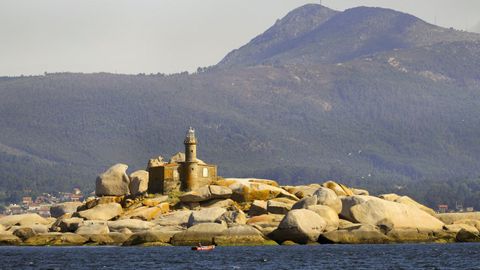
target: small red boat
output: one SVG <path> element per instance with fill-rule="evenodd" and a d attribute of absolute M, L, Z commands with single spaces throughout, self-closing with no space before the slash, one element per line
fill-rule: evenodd
<path fill-rule="evenodd" d="M 204 245 L 200 245 L 198 246 L 192 247 L 191 249 L 195 251 L 208 251 L 213 250 L 215 249 L 215 245 L 210 245 L 202 246 Z"/>

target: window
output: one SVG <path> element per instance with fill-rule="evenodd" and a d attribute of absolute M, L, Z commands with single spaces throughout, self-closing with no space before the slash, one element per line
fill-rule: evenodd
<path fill-rule="evenodd" d="M 209 173 L 208 175 L 208 168 L 203 168 L 202 175 L 204 177 L 208 177 Z"/>
<path fill-rule="evenodd" d="M 173 176 L 174 180 L 178 180 L 179 176 L 179 174 L 177 170 L 174 170 L 173 172 Z"/>

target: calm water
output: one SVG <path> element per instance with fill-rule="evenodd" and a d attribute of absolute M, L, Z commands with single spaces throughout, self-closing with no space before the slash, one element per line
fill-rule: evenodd
<path fill-rule="evenodd" d="M 335 245 L 301 246 L 249 247 L 218 247 L 215 251 L 205 252 L 195 252 L 186 247 L 30 247 L 0 247 L 0 269 L 136 269 L 290 269 L 440 269 L 480 269 L 480 243 L 474 244 L 446 244 L 442 245 L 428 244 L 396 245 Z"/>

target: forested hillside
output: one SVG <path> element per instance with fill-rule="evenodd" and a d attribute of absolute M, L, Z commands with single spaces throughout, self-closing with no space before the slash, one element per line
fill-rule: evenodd
<path fill-rule="evenodd" d="M 200 69 L 196 74 L 154 75 L 80 74 L 60 73 L 37 76 L 0 79 L 0 191 L 0 199 L 10 200 L 25 190 L 42 191 L 67 190 L 76 186 L 93 191 L 95 176 L 112 164 L 122 162 L 130 165 L 129 171 L 145 168 L 148 159 L 160 155 L 167 157 L 183 149 L 184 133 L 189 126 L 196 128 L 199 139 L 199 158 L 219 165 L 219 173 L 223 176 L 244 176 L 273 178 L 283 183 L 317 182 L 333 179 L 377 192 L 395 192 L 409 194 L 430 205 L 459 201 L 480 208 L 480 67 L 480 35 L 432 26 L 410 15 L 380 8 L 360 8 L 337 12 L 318 5 L 308 5 L 295 10 L 248 44 L 226 56 L 218 65 Z"/>

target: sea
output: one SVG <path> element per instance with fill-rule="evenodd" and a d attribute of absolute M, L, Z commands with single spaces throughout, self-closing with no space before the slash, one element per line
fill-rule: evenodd
<path fill-rule="evenodd" d="M 79 247 L 0 247 L 0 269 L 196 269 L 297 269 L 480 269 L 480 243 L 456 243 L 454 244 L 400 244 L 378 245 L 329 245 L 285 246 L 237 247 L 218 247 L 212 251 L 193 251 L 188 247 L 93 247 L 89 246 Z"/>

